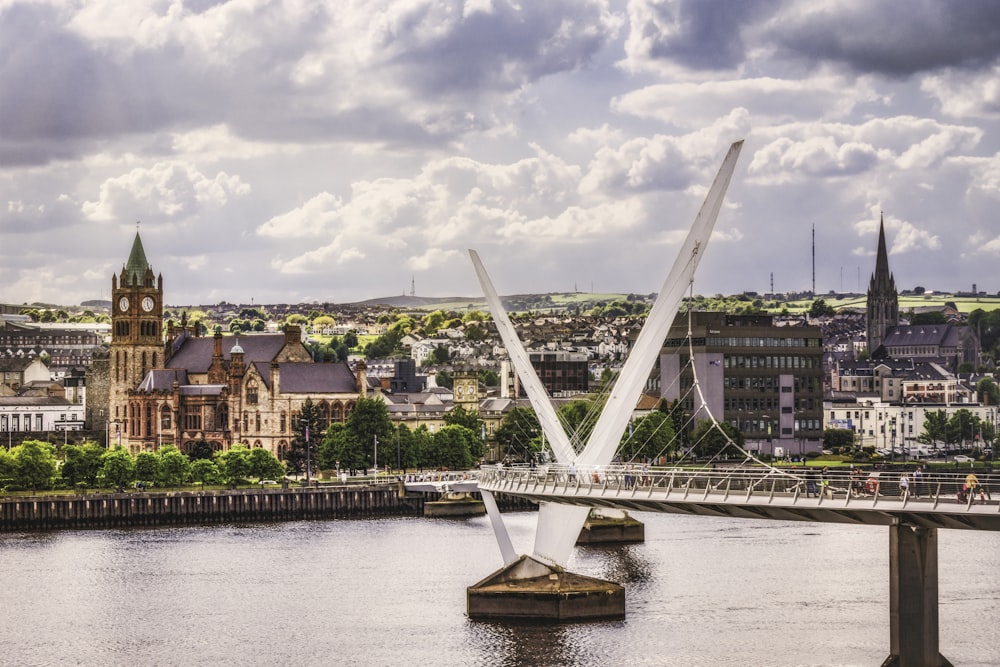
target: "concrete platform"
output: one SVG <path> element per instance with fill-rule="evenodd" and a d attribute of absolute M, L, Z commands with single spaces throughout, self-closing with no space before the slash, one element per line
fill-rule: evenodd
<path fill-rule="evenodd" d="M 517 561 L 495 572 L 467 589 L 467 614 L 471 620 L 513 620 L 524 619 L 566 622 L 592 620 L 623 619 L 625 615 L 625 589 L 617 583 L 572 573 L 541 562 L 523 554 Z"/>
<path fill-rule="evenodd" d="M 590 513 L 577 539 L 576 544 L 582 545 L 635 543 L 644 543 L 644 524 L 630 516 L 626 511 L 601 508 L 594 508 Z"/>
<path fill-rule="evenodd" d="M 465 493 L 457 493 L 453 494 L 446 494 L 441 500 L 424 502 L 424 517 L 434 518 L 479 516 L 486 513 L 485 505 L 482 500 L 478 500 Z"/>

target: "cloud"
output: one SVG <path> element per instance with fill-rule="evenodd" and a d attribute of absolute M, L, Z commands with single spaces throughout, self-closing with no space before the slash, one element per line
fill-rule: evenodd
<path fill-rule="evenodd" d="M 221 172 L 212 177 L 204 175 L 192 164 L 174 161 L 158 163 L 149 168 L 136 168 L 124 175 L 106 180 L 100 187 L 100 197 L 95 201 L 86 201 L 81 208 L 87 219 L 100 222 L 147 215 L 163 220 L 183 220 L 224 205 L 230 198 L 249 194 L 250 188 L 237 177 Z"/>

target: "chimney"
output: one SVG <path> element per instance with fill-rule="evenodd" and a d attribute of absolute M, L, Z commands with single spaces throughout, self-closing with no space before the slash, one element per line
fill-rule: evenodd
<path fill-rule="evenodd" d="M 367 368 L 364 360 L 358 360 L 356 367 L 357 390 L 360 397 L 367 397 L 367 374 L 366 372 Z"/>

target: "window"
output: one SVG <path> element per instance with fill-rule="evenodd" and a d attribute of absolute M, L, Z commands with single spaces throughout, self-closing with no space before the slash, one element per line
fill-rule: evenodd
<path fill-rule="evenodd" d="M 160 431 L 168 431 L 172 429 L 171 422 L 171 415 L 169 406 L 164 405 L 160 411 Z"/>
<path fill-rule="evenodd" d="M 202 416 L 198 407 L 191 407 L 185 409 L 185 417 L 184 424 L 186 430 L 201 430 L 202 420 Z"/>
<path fill-rule="evenodd" d="M 258 402 L 258 386 L 255 380 L 251 380 L 247 385 L 246 396 L 248 405 L 256 405 Z"/>

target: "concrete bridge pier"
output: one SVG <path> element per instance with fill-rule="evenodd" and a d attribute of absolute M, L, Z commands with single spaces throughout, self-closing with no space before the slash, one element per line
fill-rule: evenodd
<path fill-rule="evenodd" d="M 937 529 L 896 524 L 890 526 L 890 654 L 881 667 L 953 667 L 951 663 L 939 653 L 938 584 L 938 546 Z"/>
<path fill-rule="evenodd" d="M 644 542 L 644 524 L 629 515 L 627 511 L 608 508 L 592 508 L 577 539 L 576 544 L 581 545 L 610 544 L 627 544 Z"/>

